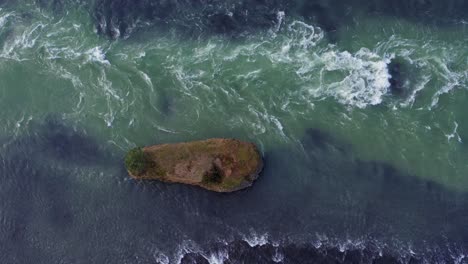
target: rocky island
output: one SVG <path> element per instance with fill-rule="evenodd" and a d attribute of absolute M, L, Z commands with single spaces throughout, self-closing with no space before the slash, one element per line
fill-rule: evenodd
<path fill-rule="evenodd" d="M 234 139 L 222 139 L 218 138 L 192 142 L 157 145 L 133 149 L 128 152 L 125 159 L 125 163 L 130 176 L 136 179 L 147 180 L 158 180 L 173 183 L 180 183 L 199 186 L 212 191 L 221 192 L 231 192 L 243 189 L 251 186 L 254 180 L 256 180 L 263 167 L 263 162 L 260 153 L 254 144 L 241 141 Z"/>

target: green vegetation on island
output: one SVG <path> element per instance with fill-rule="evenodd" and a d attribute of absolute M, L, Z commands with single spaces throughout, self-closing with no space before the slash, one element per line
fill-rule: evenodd
<path fill-rule="evenodd" d="M 263 166 L 262 158 L 258 150 L 254 144 L 232 139 L 208 139 L 208 140 L 171 144 L 156 145 L 143 148 L 136 148 L 129 151 L 125 160 L 128 172 L 134 179 L 157 180 L 168 182 L 181 183 L 199 186 L 209 190 L 220 192 L 229 192 L 236 191 L 251 186 L 253 182 L 258 176 Z"/>
<path fill-rule="evenodd" d="M 144 173 L 150 166 L 151 162 L 150 157 L 145 153 L 141 147 L 137 147 L 132 149 L 127 153 L 127 154 L 125 158 L 125 165 L 128 171 L 132 174 L 136 175 L 140 175 Z"/>

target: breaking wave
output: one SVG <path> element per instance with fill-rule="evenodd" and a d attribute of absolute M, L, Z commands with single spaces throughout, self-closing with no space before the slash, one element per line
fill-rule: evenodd
<path fill-rule="evenodd" d="M 448 250 L 438 248 L 428 249 L 424 252 L 415 252 L 410 245 L 402 245 L 397 249 L 388 247 L 388 245 L 368 240 L 360 240 L 354 241 L 350 240 L 335 242 L 322 238 L 310 243 L 273 242 L 265 239 L 266 235 L 258 237 L 251 235 L 251 239 L 243 239 L 211 243 L 204 248 L 190 240 L 182 242 L 174 254 L 165 254 L 155 249 L 155 263 L 199 264 L 206 263 L 212 264 L 231 263 L 256 263 L 260 264 L 267 263 L 377 263 L 400 264 L 416 263 L 427 264 L 443 264 L 447 263 L 462 264 L 468 261 L 467 253 L 462 249 L 454 247 Z M 452 252 L 445 255 L 445 250 Z"/>

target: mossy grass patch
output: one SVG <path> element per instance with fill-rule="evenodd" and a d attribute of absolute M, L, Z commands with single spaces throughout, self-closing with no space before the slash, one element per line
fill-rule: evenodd
<path fill-rule="evenodd" d="M 146 171 L 151 165 L 151 160 L 148 154 L 145 153 L 141 147 L 137 147 L 130 150 L 127 154 L 125 158 L 125 163 L 127 170 L 131 173 L 135 175 L 140 175 L 146 172 Z"/>

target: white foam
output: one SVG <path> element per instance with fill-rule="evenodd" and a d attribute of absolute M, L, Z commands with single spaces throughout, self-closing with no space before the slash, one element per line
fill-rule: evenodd
<path fill-rule="evenodd" d="M 229 255 L 227 250 L 218 250 L 216 251 L 211 253 L 207 256 L 204 257 L 208 260 L 208 262 L 211 264 L 222 264 L 227 260 L 229 259 Z"/>
<path fill-rule="evenodd" d="M 116 22 L 115 24 L 112 18 L 110 25 L 110 31 L 112 32 L 112 36 L 114 39 L 118 39 L 121 35 L 120 29 L 116 26 Z"/>
<path fill-rule="evenodd" d="M 0 17 L 0 28 L 3 28 L 4 26 L 7 22 L 9 17 L 13 16 L 14 14 L 14 12 L 9 12 L 11 13 L 7 13 L 1 16 Z"/>
<path fill-rule="evenodd" d="M 155 252 L 153 255 L 153 257 L 156 263 L 161 264 L 169 264 L 170 262 L 169 257 L 164 254 L 159 252 Z"/>
<path fill-rule="evenodd" d="M 270 115 L 269 114 L 269 118 L 272 123 L 273 121 L 273 125 L 274 123 L 276 127 L 279 132 L 282 136 L 284 139 L 286 136 L 284 132 L 284 128 L 282 124 L 278 118 L 274 116 Z"/>
<path fill-rule="evenodd" d="M 97 62 L 106 65 L 110 65 L 110 63 L 106 58 L 105 54 L 102 49 L 101 47 L 95 47 L 88 50 L 84 53 L 87 59 L 86 61 L 89 62 Z"/>
<path fill-rule="evenodd" d="M 97 79 L 97 84 L 93 85 L 97 91 L 102 92 L 104 97 L 106 98 L 107 106 L 106 112 L 100 114 L 108 127 L 112 127 L 114 121 L 116 117 L 116 113 L 114 110 L 115 108 L 119 109 L 124 102 L 125 102 L 119 94 L 119 91 L 122 92 L 121 90 L 117 90 L 113 88 L 112 82 L 107 78 L 105 69 L 101 69 L 101 75 Z"/>
<path fill-rule="evenodd" d="M 446 84 L 442 87 L 433 95 L 431 104 L 429 108 L 430 109 L 434 108 L 438 104 L 440 96 L 448 93 L 452 91 L 455 87 L 460 86 L 461 86 L 461 81 L 464 76 L 464 74 L 453 72 L 448 72 L 443 76 L 446 80 Z"/>
<path fill-rule="evenodd" d="M 25 49 L 29 49 L 35 46 L 36 42 L 39 37 L 41 33 L 41 29 L 42 29 L 46 26 L 41 23 L 37 23 L 29 27 L 25 27 L 20 25 L 15 27 L 13 33 L 10 38 L 5 41 L 0 57 L 11 59 L 19 61 L 24 60 L 19 57 L 18 52 Z"/>
<path fill-rule="evenodd" d="M 298 42 L 303 49 L 307 49 L 315 46 L 322 40 L 324 36 L 324 32 L 318 27 L 311 25 L 305 23 L 301 21 L 293 21 L 288 27 L 289 31 L 296 34 L 296 36 L 293 36 L 294 42 Z"/>
<path fill-rule="evenodd" d="M 381 103 L 383 95 L 387 93 L 390 86 L 389 80 L 390 76 L 387 67 L 388 60 L 380 57 L 366 48 L 362 48 L 354 55 L 347 51 L 342 52 L 332 51 L 324 53 L 321 57 L 324 66 L 322 74 L 329 72 L 345 73 L 345 77 L 341 81 L 326 84 L 321 86 L 321 90 L 312 90 L 312 94 L 320 96 L 324 94 L 335 97 L 341 103 L 354 106 L 361 108 L 365 108 L 369 105 L 377 105 Z"/>
<path fill-rule="evenodd" d="M 178 134 L 178 132 L 167 128 L 161 127 L 163 126 L 158 125 L 155 123 L 153 123 L 153 126 L 157 129 L 164 132 L 174 134 Z"/>
<path fill-rule="evenodd" d="M 141 77 L 145 82 L 148 86 L 149 88 L 150 86 L 151 91 L 154 91 L 153 83 L 152 83 L 151 79 L 146 73 L 142 71 L 138 71 L 138 72 Z"/>
<path fill-rule="evenodd" d="M 423 90 L 430 81 L 431 80 L 431 76 L 427 75 L 425 76 L 423 76 L 422 80 L 415 85 L 415 87 L 406 101 L 400 104 L 403 107 L 413 106 L 414 102 L 415 102 L 416 96 L 421 90 Z"/>
<path fill-rule="evenodd" d="M 275 30 L 273 31 L 277 32 L 279 31 L 283 22 L 285 18 L 285 12 L 283 11 L 279 11 L 277 14 L 277 19 L 278 21 L 276 25 L 275 26 Z"/>
<path fill-rule="evenodd" d="M 253 80 L 257 79 L 262 71 L 261 69 L 257 69 L 249 72 L 245 74 L 240 74 L 235 77 L 238 79 Z"/>
<path fill-rule="evenodd" d="M 138 53 L 134 58 L 135 59 L 140 59 L 145 57 L 146 56 L 146 52 L 144 51 L 142 51 Z"/>
<path fill-rule="evenodd" d="M 200 63 L 200 61 L 204 61 L 211 58 L 212 53 L 217 49 L 217 44 L 212 42 L 209 42 L 208 44 L 202 47 L 194 49 L 194 56 Z"/>
<path fill-rule="evenodd" d="M 455 264 L 461 264 L 466 263 L 465 260 L 466 260 L 465 257 L 467 257 L 463 254 L 459 254 L 458 256 L 452 256 L 453 259 Z"/>
<path fill-rule="evenodd" d="M 71 81 L 73 87 L 78 88 L 82 88 L 83 86 L 83 84 L 79 78 L 75 75 L 74 75 L 63 67 L 59 65 L 52 63 L 49 64 L 50 69 L 50 73 L 51 72 L 57 75 L 61 78 Z"/>
<path fill-rule="evenodd" d="M 257 234 L 252 230 L 249 235 L 245 235 L 243 238 L 244 241 L 248 243 L 250 247 L 262 246 L 267 244 L 269 242 L 268 239 L 268 234 L 264 233 L 266 234 L 259 235 Z"/>
<path fill-rule="evenodd" d="M 193 253 L 198 253 L 202 255 L 203 251 L 194 241 L 190 240 L 185 240 L 180 244 L 178 245 L 173 261 L 170 262 L 173 263 L 181 263 L 181 261 L 186 254 Z"/>
<path fill-rule="evenodd" d="M 457 131 L 458 129 L 459 124 L 456 122 L 454 122 L 454 129 L 452 133 L 450 134 L 445 134 L 446 138 L 447 136 L 447 141 L 450 142 L 450 140 L 454 138 L 460 143 L 462 143 L 462 140 Z"/>
<path fill-rule="evenodd" d="M 324 38 L 323 30 L 300 21 L 294 21 L 288 25 L 286 35 L 280 36 L 275 36 L 275 42 L 280 44 L 276 51 L 268 50 L 263 51 L 274 64 L 280 64 L 287 68 L 293 67 L 298 77 L 298 84 L 314 98 L 334 97 L 342 104 L 364 108 L 370 105 L 377 105 L 381 103 L 390 86 L 387 64 L 392 57 L 384 58 L 365 48 L 361 49 L 355 53 L 337 50 L 332 44 L 325 47 L 319 47 Z M 304 96 L 295 100 L 308 100 Z M 334 75 L 331 78 L 325 75 Z"/>
<path fill-rule="evenodd" d="M 284 254 L 277 249 L 276 248 L 275 253 L 272 258 L 273 262 L 278 263 L 280 263 L 284 261 Z"/>

